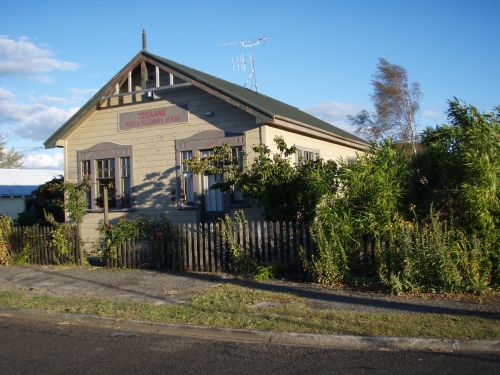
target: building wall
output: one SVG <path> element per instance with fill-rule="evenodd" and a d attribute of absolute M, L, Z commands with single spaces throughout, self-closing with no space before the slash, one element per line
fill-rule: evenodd
<path fill-rule="evenodd" d="M 205 131 L 223 131 L 227 133 L 244 133 L 249 163 L 253 160 L 252 146 L 263 142 L 271 147 L 272 153 L 277 151 L 273 141 L 275 135 L 281 135 L 289 145 L 295 145 L 319 150 L 322 158 L 337 160 L 341 157 L 346 158 L 354 157 L 356 152 L 351 148 L 267 125 L 257 127 L 255 117 L 193 86 L 156 92 L 156 100 L 147 99 L 145 94 L 113 98 L 101 104 L 103 108 L 95 111 L 70 133 L 65 139 L 65 172 L 67 181 L 77 181 L 79 177 L 78 151 L 86 150 L 102 142 L 111 142 L 121 145 L 132 145 L 132 183 L 134 190 L 134 211 L 111 211 L 109 217 L 111 222 L 134 215 L 167 216 L 173 223 L 192 222 L 197 221 L 197 211 L 193 209 L 179 209 L 177 205 L 178 199 L 177 163 L 175 152 L 175 141 L 185 139 Z M 188 123 L 161 125 L 148 128 L 125 131 L 118 131 L 118 114 L 159 108 L 175 104 L 188 106 Z M 88 251 L 94 251 L 99 240 L 98 226 L 103 222 L 103 212 L 90 212 L 85 217 L 80 229 Z M 246 210 L 248 219 L 262 219 L 262 210 L 258 206 Z M 206 116 L 206 112 L 213 112 L 213 116 Z"/>
<path fill-rule="evenodd" d="M 320 157 L 326 160 L 332 160 L 337 161 L 342 158 L 343 159 L 354 158 L 359 151 L 342 145 L 327 141 L 322 140 L 297 133 L 281 129 L 270 125 L 266 125 L 263 134 L 265 134 L 264 138 L 266 143 L 270 148 L 272 153 L 278 152 L 277 148 L 274 142 L 274 138 L 277 136 L 282 136 L 289 147 L 290 146 L 294 145 L 308 149 L 319 150 Z"/>
<path fill-rule="evenodd" d="M 9 216 L 15 220 L 18 218 L 18 214 L 24 212 L 25 208 L 25 199 L 21 197 L 9 198 L 11 197 L 0 198 L 0 214 L 5 214 Z"/>
<path fill-rule="evenodd" d="M 133 156 L 132 166 L 133 172 L 132 183 L 135 189 L 135 213 L 127 212 L 111 212 L 110 221 L 134 214 L 158 215 L 164 214 L 174 222 L 196 221 L 196 210 L 178 210 L 176 190 L 177 190 L 175 144 L 175 140 L 184 139 L 203 131 L 214 130 L 245 134 L 245 141 L 248 151 L 255 144 L 260 142 L 259 128 L 255 126 L 255 117 L 229 104 L 194 87 L 171 90 L 160 94 L 161 98 L 154 101 L 148 100 L 141 101 L 136 99 L 136 104 L 127 104 L 130 99 L 122 98 L 119 104 L 115 98 L 110 104 L 108 108 L 96 110 L 66 138 L 66 177 L 68 181 L 77 181 L 80 167 L 77 162 L 77 152 L 91 147 L 102 142 L 112 142 L 122 145 L 131 145 Z M 131 131 L 118 131 L 117 120 L 119 113 L 123 113 L 163 107 L 173 104 L 188 106 L 188 123 L 161 125 L 146 129 L 138 129 Z M 103 213 L 88 213 L 82 224 L 82 236 L 85 242 L 89 243 L 88 249 L 98 240 L 99 234 L 97 228 L 103 217 Z M 213 116 L 208 117 L 203 114 L 213 110 Z"/>

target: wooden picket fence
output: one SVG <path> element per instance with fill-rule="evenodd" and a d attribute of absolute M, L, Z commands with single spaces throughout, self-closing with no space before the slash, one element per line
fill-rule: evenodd
<path fill-rule="evenodd" d="M 127 241 L 117 247 L 116 253 L 104 260 L 108 267 L 136 268 L 146 268 L 202 272 L 224 272 L 229 271 L 230 257 L 229 246 L 223 235 L 223 223 L 189 223 L 191 224 L 173 224 L 171 237 L 161 241 L 141 240 Z M 277 263 L 290 268 L 300 268 L 299 248 L 309 256 L 313 250 L 313 243 L 308 229 L 304 224 L 262 221 L 234 224 L 232 232 L 233 240 L 238 246 L 259 264 Z"/>
<path fill-rule="evenodd" d="M 28 250 L 28 263 L 43 265 L 60 264 L 77 264 L 81 265 L 83 261 L 80 249 L 80 242 L 77 235 L 76 230 L 72 230 L 68 236 L 70 252 L 64 255 L 58 253 L 50 241 L 52 233 L 52 228 L 40 226 L 26 227 L 14 226 L 12 229 L 10 242 L 12 252 L 17 255 L 21 254 L 24 250 Z"/>

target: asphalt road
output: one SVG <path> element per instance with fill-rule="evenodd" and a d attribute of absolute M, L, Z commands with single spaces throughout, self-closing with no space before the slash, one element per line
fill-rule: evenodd
<path fill-rule="evenodd" d="M 9 316 L 0 316 L 0 374 L 150 374 L 241 374 L 431 374 L 500 374 L 500 356 L 491 354 L 439 353 L 397 351 L 349 351 L 318 348 L 220 341 L 99 329 L 72 324 L 21 319 Z"/>

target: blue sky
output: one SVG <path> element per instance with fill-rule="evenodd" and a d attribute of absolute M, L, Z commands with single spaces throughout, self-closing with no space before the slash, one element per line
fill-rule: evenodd
<path fill-rule="evenodd" d="M 62 166 L 61 150 L 42 150 L 43 141 L 141 49 L 141 28 L 148 30 L 148 51 L 240 84 L 245 83 L 249 72 L 233 71 L 230 59 L 248 51 L 238 47 L 217 47 L 224 42 L 266 36 L 269 41 L 255 49 L 259 91 L 310 112 L 341 127 L 348 127 L 346 116 L 364 108 L 371 109 L 371 81 L 379 57 L 407 68 L 410 82 L 419 81 L 422 91 L 420 129 L 445 122 L 446 101 L 454 96 L 487 112 L 500 103 L 500 0 L 453 1 L 313 1 L 165 1 L 29 1 L 3 2 L 0 18 L 0 129 L 8 145 L 25 154 L 25 168 L 57 168 Z"/>

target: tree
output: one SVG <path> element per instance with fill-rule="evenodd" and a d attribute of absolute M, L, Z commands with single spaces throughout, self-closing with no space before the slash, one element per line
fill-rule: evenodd
<path fill-rule="evenodd" d="M 420 108 L 419 104 L 421 96 L 419 84 L 415 82 L 410 85 L 408 84 L 407 71 L 401 66 L 393 64 L 380 57 L 374 77 L 372 81 L 373 91 L 371 98 L 375 107 L 375 113 L 370 113 L 365 109 L 353 116 L 348 116 L 350 123 L 356 127 L 356 132 L 374 140 L 379 140 L 391 136 L 397 141 L 404 143 L 412 144 L 414 154 L 416 153 L 415 144 L 417 135 L 416 130 L 417 126 L 416 119 L 416 115 Z"/>
<path fill-rule="evenodd" d="M 270 148 L 265 145 L 257 145 L 252 148 L 256 156 L 251 164 L 242 170 L 239 166 L 238 160 L 234 157 L 230 146 L 214 147 L 214 153 L 204 158 L 198 156 L 185 162 L 193 173 L 206 175 L 215 174 L 223 175 L 223 183 L 213 184 L 212 188 L 218 188 L 225 192 L 235 188 L 255 200 L 263 207 L 266 218 L 270 220 L 283 221 L 302 221 L 309 222 L 313 220 L 316 206 L 321 196 L 327 192 L 334 192 L 337 187 L 337 165 L 332 161 L 301 161 L 297 163 L 291 163 L 291 159 L 297 150 L 294 146 L 288 147 L 281 136 L 274 139 L 279 152 L 272 156 Z"/>
<path fill-rule="evenodd" d="M 61 176 L 43 184 L 33 191 L 32 196 L 29 201 L 29 208 L 24 212 L 20 214 L 17 220 L 17 223 L 22 226 L 29 226 L 37 224 L 42 225 L 48 225 L 52 224 L 47 219 L 47 214 L 50 214 L 56 222 L 62 223 L 65 219 L 64 210 L 64 193 L 63 186 L 64 180 L 62 176 Z"/>
<path fill-rule="evenodd" d="M 422 136 L 422 151 L 415 160 L 415 185 L 416 201 L 420 203 L 422 212 L 426 212 L 431 205 L 436 209 L 447 212 L 457 224 L 467 229 L 469 233 L 483 239 L 489 236 L 497 236 L 500 213 L 500 206 L 497 175 L 500 162 L 500 147 L 498 142 L 500 135 L 500 106 L 490 113 L 480 113 L 474 106 L 461 103 L 456 99 L 449 101 L 448 118 L 451 124 L 426 129 Z"/>
<path fill-rule="evenodd" d="M 13 150 L 13 149 L 6 151 L 5 148 L 6 143 L 3 137 L 3 133 L 0 133 L 0 168 L 5 168 L 9 169 L 16 168 L 22 168 L 22 162 L 21 160 L 23 155 Z"/>

